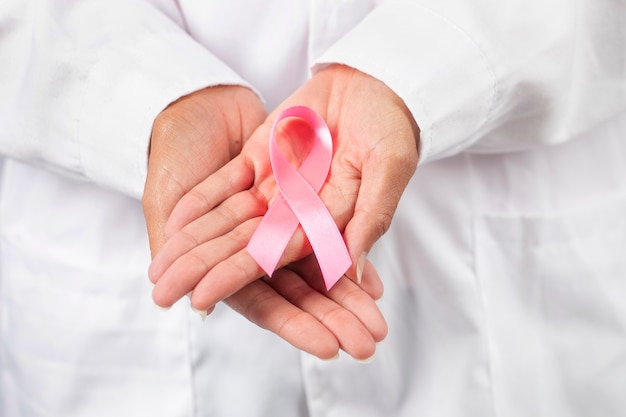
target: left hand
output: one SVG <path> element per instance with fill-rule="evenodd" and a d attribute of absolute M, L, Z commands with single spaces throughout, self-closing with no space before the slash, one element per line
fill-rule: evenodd
<path fill-rule="evenodd" d="M 157 116 L 152 128 L 147 176 L 142 201 L 151 251 L 154 257 L 166 240 L 166 222 L 177 202 L 196 185 L 219 169 L 241 151 L 243 144 L 263 121 L 266 116 L 266 112 L 261 101 L 250 89 L 239 86 L 216 86 L 202 89 L 180 98 L 172 103 Z"/>

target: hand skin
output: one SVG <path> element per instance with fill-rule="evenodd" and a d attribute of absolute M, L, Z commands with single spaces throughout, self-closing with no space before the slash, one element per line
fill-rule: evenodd
<path fill-rule="evenodd" d="M 220 168 L 240 152 L 244 142 L 263 121 L 266 116 L 266 111 L 257 96 L 247 88 L 236 86 L 218 86 L 203 89 L 181 98 L 171 104 L 158 115 L 153 125 L 148 163 L 148 172 L 142 202 L 148 230 L 151 251 L 154 256 L 166 241 L 165 232 L 165 224 L 177 202 L 196 185 Z"/>
<path fill-rule="evenodd" d="M 171 104 L 156 119 L 153 127 L 147 179 L 142 199 L 152 254 L 156 254 L 167 240 L 165 224 L 176 203 L 195 186 L 238 154 L 245 141 L 266 117 L 265 109 L 255 94 L 246 88 L 234 86 L 223 86 L 204 89 L 184 97 Z M 336 356 L 340 347 L 359 359 L 369 358 L 375 350 L 375 342 L 382 339 L 386 333 L 386 324 L 373 300 L 360 288 L 350 283 L 337 286 L 330 297 L 323 295 L 306 282 L 318 282 L 310 277 L 316 273 L 314 268 L 302 267 L 311 261 L 304 260 L 298 264 L 277 272 L 275 278 L 267 282 L 261 280 L 253 281 L 226 299 L 226 303 L 256 324 L 277 334 L 293 345 L 318 357 L 327 359 Z M 378 324 L 373 328 L 374 336 L 349 309 L 360 311 L 363 319 Z M 380 280 L 369 263 L 365 275 L 371 281 Z"/>
<path fill-rule="evenodd" d="M 371 358 L 376 351 L 376 343 L 381 341 L 387 336 L 387 324 L 372 297 L 354 282 L 348 279 L 342 279 L 327 293 L 321 286 L 321 275 L 316 260 L 312 255 L 275 272 L 272 277 L 254 280 L 226 299 L 226 304 L 246 317 L 254 323 L 275 333 L 296 347 L 322 359 L 330 359 L 337 356 L 340 348 L 355 359 L 364 360 Z M 380 280 L 371 266 L 364 271 L 364 277 L 372 273 L 370 280 Z"/>
<path fill-rule="evenodd" d="M 419 130 L 403 101 L 381 82 L 352 68 L 339 65 L 331 65 L 318 73 L 275 110 L 254 133 L 236 158 L 195 187 L 178 202 L 166 225 L 169 241 L 155 257 L 150 268 L 150 275 L 156 284 L 152 295 L 158 305 L 170 305 L 192 289 L 191 304 L 199 310 L 211 309 L 216 303 L 229 297 L 264 274 L 245 248 L 260 219 L 278 193 L 269 162 L 268 143 L 270 128 L 279 111 L 291 105 L 306 105 L 318 112 L 327 122 L 336 145 L 328 180 L 319 193 L 343 234 L 354 264 L 346 275 L 358 283 L 365 256 L 375 242 L 388 228 L 402 193 L 415 170 L 418 158 L 417 144 Z M 311 250 L 300 227 L 288 245 L 279 265 L 284 266 L 309 255 Z M 375 299 L 383 293 L 379 279 L 364 279 L 361 285 Z M 381 323 L 362 321 L 377 339 Z M 297 130 L 306 137 L 307 129 L 294 122 Z M 291 159 L 302 158 L 297 152 L 286 152 Z M 288 135 L 279 125 L 278 135 Z M 285 138 L 278 141 L 284 151 Z M 365 269 L 374 270 L 368 262 Z M 375 273 L 362 276 L 378 277 Z"/>

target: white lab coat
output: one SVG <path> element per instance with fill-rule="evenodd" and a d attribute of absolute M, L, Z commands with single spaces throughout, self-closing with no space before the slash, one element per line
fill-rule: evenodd
<path fill-rule="evenodd" d="M 86 0 L 75 2 L 3 0 L 0 10 L 0 151 L 4 156 L 0 188 L 0 413 L 1 417 L 86 416 L 326 416 L 529 417 L 626 415 L 626 175 L 626 4 L 621 0 L 478 0 L 298 1 Z M 381 79 L 405 100 L 421 129 L 419 167 L 402 200 L 391 228 L 370 254 L 387 286 L 381 305 L 391 331 L 367 366 L 344 357 L 326 363 L 295 350 L 273 334 L 259 329 L 223 306 L 204 323 L 182 301 L 166 314 L 153 307 L 146 273 L 149 252 L 140 203 L 151 123 L 160 110 L 180 96 L 209 85 L 240 84 L 254 88 L 271 110 L 313 72 L 331 62 L 345 63 Z"/>

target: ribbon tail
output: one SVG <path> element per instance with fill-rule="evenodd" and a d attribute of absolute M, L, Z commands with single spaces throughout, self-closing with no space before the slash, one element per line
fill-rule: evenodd
<path fill-rule="evenodd" d="M 282 196 L 279 196 L 276 200 L 270 207 L 261 221 L 250 240 L 246 248 L 248 252 L 267 275 L 271 277 L 288 243 L 299 224 L 298 220 Z"/>
<path fill-rule="evenodd" d="M 308 205 L 303 205 L 292 209 L 300 220 L 300 222 L 308 238 L 317 259 L 324 281 L 326 289 L 330 290 L 345 273 L 352 264 L 352 261 L 344 241 L 331 215 L 325 205 L 318 199 L 316 203 L 309 199 Z"/>

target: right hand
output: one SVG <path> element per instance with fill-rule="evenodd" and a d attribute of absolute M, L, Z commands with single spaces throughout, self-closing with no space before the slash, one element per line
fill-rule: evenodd
<path fill-rule="evenodd" d="M 266 112 L 260 100 L 250 89 L 239 86 L 217 86 L 203 89 L 183 97 L 172 103 L 158 115 L 153 125 L 151 138 L 147 177 L 142 200 L 152 256 L 156 254 L 169 237 L 165 225 L 174 207 L 185 194 L 237 155 L 245 142 L 266 117 Z"/>

